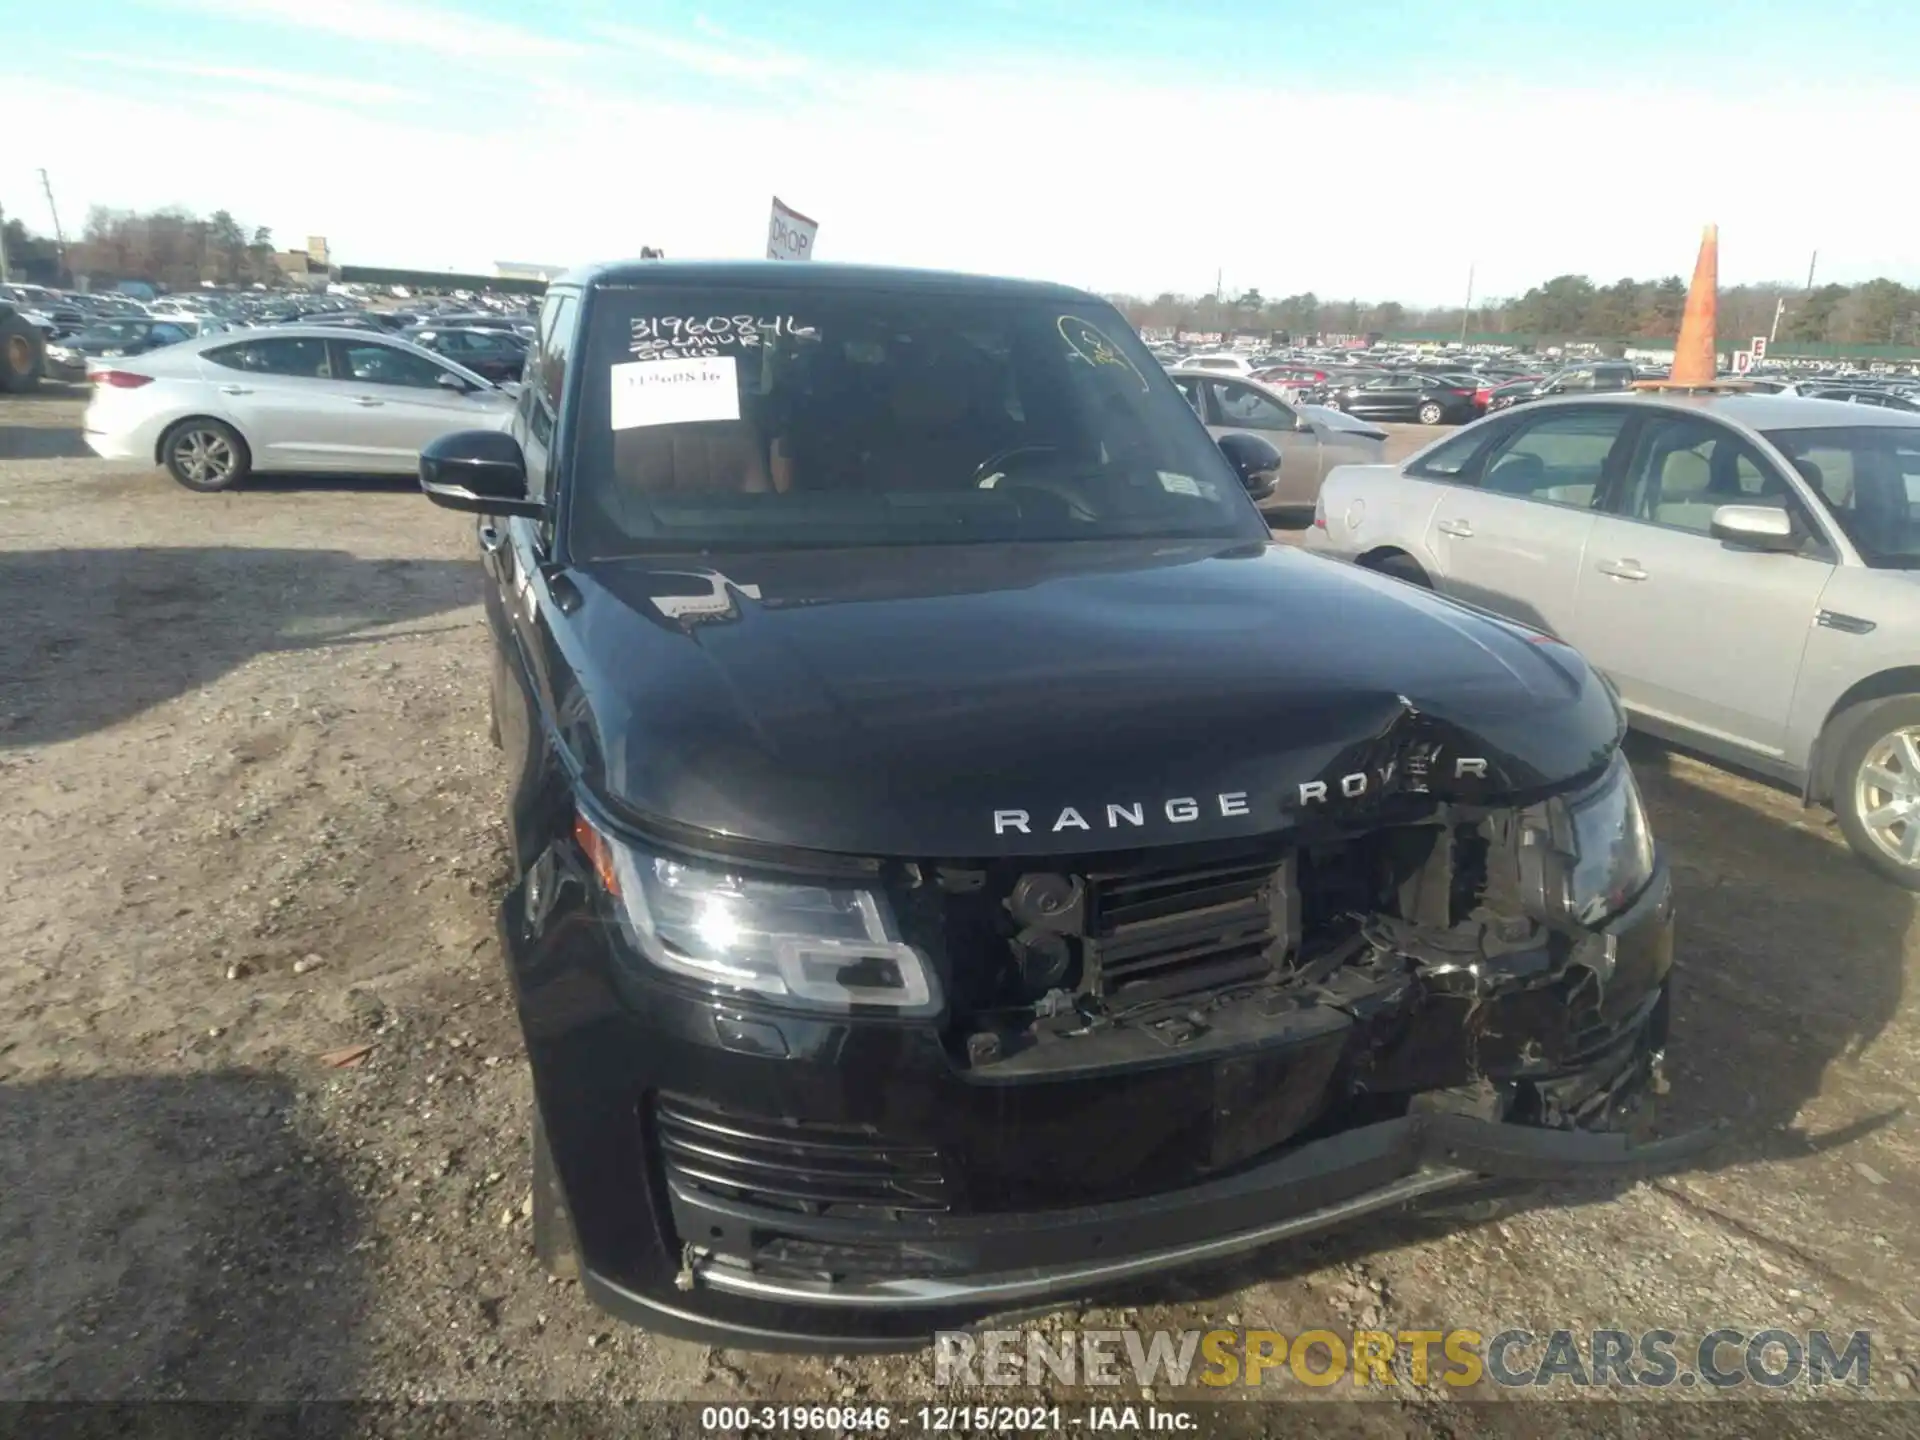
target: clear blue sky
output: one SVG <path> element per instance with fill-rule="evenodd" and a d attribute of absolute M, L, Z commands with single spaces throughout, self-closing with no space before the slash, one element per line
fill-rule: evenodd
<path fill-rule="evenodd" d="M 0 206 L 46 229 L 35 167 L 49 167 L 70 229 L 91 205 L 222 207 L 287 239 L 322 233 L 348 261 L 469 267 L 504 258 L 569 263 L 659 243 L 675 254 L 755 253 L 770 191 L 822 220 L 819 256 L 1044 274 L 1104 288 L 1199 290 L 1224 269 L 1230 287 L 1453 301 L 1473 263 L 1482 293 L 1513 293 L 1563 269 L 1613 277 L 1686 270 L 1702 222 L 1721 223 L 1727 281 L 1800 275 L 1814 247 L 1829 278 L 1920 277 L 1920 214 L 1907 153 L 1920 129 L 1920 3 L 1518 3 L 1100 3 L 1096 0 L 683 5 L 419 0 L 99 0 L 84 6 L 0 0 L 0 87 L 13 113 L 47 117 L 10 135 L 0 162 Z"/>

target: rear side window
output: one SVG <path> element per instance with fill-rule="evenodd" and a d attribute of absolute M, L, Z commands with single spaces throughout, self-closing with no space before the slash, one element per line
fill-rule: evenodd
<path fill-rule="evenodd" d="M 330 378 L 331 373 L 326 342 L 322 339 L 289 337 L 254 340 L 218 347 L 202 352 L 203 358 L 227 368 L 252 373 L 311 378 Z"/>
<path fill-rule="evenodd" d="M 1585 509 L 1594 508 L 1601 494 L 1606 464 L 1629 415 L 1623 407 L 1560 409 L 1517 426 L 1515 432 L 1488 457 L 1482 489 L 1533 500 Z"/>
<path fill-rule="evenodd" d="M 411 388 L 435 388 L 446 371 L 423 357 L 390 346 L 374 343 L 342 342 L 340 348 L 347 377 L 362 383 L 389 385 Z"/>
<path fill-rule="evenodd" d="M 1459 482 L 1476 455 L 1495 439 L 1495 434 L 1487 429 L 1462 431 L 1408 466 L 1406 472 L 1410 476 L 1448 482 Z"/>

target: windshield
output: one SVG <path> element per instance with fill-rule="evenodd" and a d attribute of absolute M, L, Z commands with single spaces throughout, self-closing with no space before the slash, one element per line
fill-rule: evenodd
<path fill-rule="evenodd" d="M 1882 568 L 1920 569 L 1920 424 L 1781 430 L 1765 432 L 1769 441 L 1793 462 L 1868 564 Z"/>
<path fill-rule="evenodd" d="M 595 298 L 575 450 L 571 543 L 587 559 L 656 550 L 1009 542 L 1129 538 L 1268 538 L 1236 474 L 1122 317 L 1102 303 L 982 294 L 804 289 L 605 291 Z"/>

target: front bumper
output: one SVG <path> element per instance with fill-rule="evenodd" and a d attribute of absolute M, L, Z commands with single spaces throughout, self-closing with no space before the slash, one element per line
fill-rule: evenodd
<path fill-rule="evenodd" d="M 998 1314 L 1071 1304 L 1152 1275 L 1217 1261 L 1389 1210 L 1548 1181 L 1626 1177 L 1687 1163 L 1712 1136 L 1635 1145 L 1620 1126 L 1654 1075 L 1665 1040 L 1672 918 L 1670 882 L 1664 867 L 1638 903 L 1612 925 L 1614 964 L 1601 1023 L 1558 1064 L 1511 1061 L 1525 1075 L 1494 1113 L 1459 1104 L 1452 1074 L 1389 1117 L 1334 1124 L 1328 1106 L 1359 1049 L 1380 1084 L 1423 1071 L 1432 1034 L 1388 1047 L 1365 1020 L 1323 1016 L 1243 1048 L 1098 1080 L 1048 1078 L 986 1086 L 959 1074 L 935 1041 L 908 1028 L 782 1016 L 763 1021 L 665 990 L 640 996 L 609 950 L 608 926 L 555 905 L 534 935 L 527 926 L 524 888 L 511 893 L 501 919 L 545 1127 L 573 1221 L 585 1291 L 604 1309 L 653 1329 L 713 1343 L 763 1349 L 894 1350 Z M 772 1122 L 745 1143 L 775 1146 L 815 1125 L 872 1133 L 895 1155 L 918 1150 L 963 1156 L 951 1206 L 869 1210 L 784 1204 L 705 1183 L 700 1165 L 672 1159 L 671 1113 L 652 1107 L 668 1091 Z M 1254 1139 L 1220 1121 L 1213 1144 L 1231 1151 L 1210 1175 L 1157 1188 L 1148 1172 L 1179 1155 L 1194 1103 L 1254 1121 Z M 1552 997 L 1538 987 L 1517 996 L 1509 1018 L 1523 1029 L 1551 1010 Z M 1103 1198 L 1086 1176 L 1102 1173 L 1118 1198 Z"/>

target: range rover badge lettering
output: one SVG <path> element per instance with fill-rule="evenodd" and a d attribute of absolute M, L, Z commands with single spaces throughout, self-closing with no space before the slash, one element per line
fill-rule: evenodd
<path fill-rule="evenodd" d="M 1051 816 L 1017 808 L 995 809 L 991 815 L 994 835 L 1048 833 L 1143 828 L 1158 821 L 1181 826 L 1207 818 L 1239 818 L 1253 815 L 1249 791 L 1220 792 L 1204 799 L 1193 796 L 1172 797 L 1154 804 L 1135 799 L 1088 807 L 1066 806 Z M 1371 771 L 1355 772 L 1330 781 L 1305 782 L 1299 786 L 1299 804 L 1327 803 L 1336 793 L 1343 800 L 1356 800 L 1385 789 L 1398 770 L 1397 761 Z M 1460 757 L 1453 761 L 1453 778 L 1486 778 L 1488 761 L 1477 757 Z M 1422 756 L 1408 766 L 1405 789 L 1425 791 L 1430 757 Z"/>
<path fill-rule="evenodd" d="M 1331 781 L 1315 781 L 1302 783 L 1299 787 L 1299 805 L 1326 804 L 1336 790 L 1341 799 L 1359 799 L 1378 789 L 1383 790 L 1393 777 L 1397 766 L 1391 763 L 1374 771 L 1355 772 Z M 1488 761 L 1479 757 L 1457 757 L 1453 764 L 1453 778 L 1486 778 Z M 1418 766 L 1409 768 L 1414 771 L 1412 788 L 1424 791 L 1427 767 L 1424 762 Z"/>
<path fill-rule="evenodd" d="M 1063 807 L 1050 823 L 1043 814 L 1038 821 L 1046 833 L 1144 827 L 1150 818 L 1177 825 L 1198 821 L 1206 814 L 1224 818 L 1245 817 L 1252 813 L 1248 791 L 1217 793 L 1206 803 L 1194 796 L 1169 798 L 1150 809 L 1144 801 L 1109 802 L 1102 807 L 1091 807 L 1085 812 L 1074 806 Z M 1026 809 L 997 809 L 993 811 L 993 832 L 996 836 L 1014 833 L 1025 835 L 1034 834 L 1035 817 Z"/>

